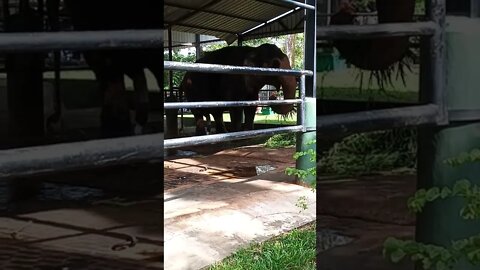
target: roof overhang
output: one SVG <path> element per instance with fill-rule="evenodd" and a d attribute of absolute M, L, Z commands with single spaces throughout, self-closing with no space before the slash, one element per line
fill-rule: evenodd
<path fill-rule="evenodd" d="M 305 3 L 300 0 L 216 0 L 201 1 L 181 0 L 164 0 L 164 17 L 166 30 L 169 28 L 173 31 L 190 33 L 211 36 L 224 40 L 229 44 L 241 37 L 245 40 L 270 36 L 274 36 L 304 32 L 304 18 L 305 10 L 297 5 Z"/>

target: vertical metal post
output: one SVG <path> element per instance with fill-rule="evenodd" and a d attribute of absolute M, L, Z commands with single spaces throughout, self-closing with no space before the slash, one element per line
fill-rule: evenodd
<path fill-rule="evenodd" d="M 9 53 L 6 57 L 5 65 L 7 72 L 7 86 L 9 121 L 9 133 L 12 139 L 18 139 L 20 144 L 24 145 L 32 144 L 36 144 L 35 140 L 42 138 L 44 134 L 44 115 L 43 92 L 43 80 L 44 58 L 43 54 L 39 53 Z M 20 12 L 10 15 L 5 22 L 5 28 L 7 32 L 28 32 L 43 31 L 43 23 L 42 18 L 35 13 L 30 11 L 29 1 L 20 1 Z M 25 142 L 27 138 L 33 140 L 29 142 Z"/>
<path fill-rule="evenodd" d="M 312 141 L 316 139 L 316 131 L 306 131 L 309 130 L 315 130 L 316 120 L 315 98 L 316 94 L 316 77 L 315 73 L 316 69 L 316 29 L 317 19 L 316 15 L 317 5 L 317 0 L 306 0 L 305 3 L 310 5 L 315 6 L 315 10 L 305 10 L 304 37 L 304 66 L 306 70 L 310 70 L 314 72 L 313 76 L 306 77 L 302 76 L 300 79 L 300 88 L 303 101 L 297 116 L 303 126 L 304 124 L 303 132 L 297 134 L 296 148 L 297 152 L 301 152 L 311 150 L 316 150 L 316 144 L 312 144 Z M 302 170 L 309 170 L 316 167 L 316 162 L 312 162 L 309 155 L 299 158 L 296 162 L 296 168 Z M 315 177 L 310 175 L 304 181 L 311 184 L 317 179 Z"/>
<path fill-rule="evenodd" d="M 472 18 L 476 18 L 480 17 L 480 1 L 476 0 L 470 0 L 470 17 Z"/>
<path fill-rule="evenodd" d="M 172 31 L 170 26 L 168 29 L 168 42 L 169 58 L 168 56 L 169 61 L 173 61 L 173 52 L 172 35 Z M 173 71 L 171 70 L 169 70 L 169 92 L 170 98 L 173 98 Z"/>
<path fill-rule="evenodd" d="M 237 45 L 239 46 L 243 46 L 244 37 L 242 35 L 238 35 L 237 41 Z M 242 117 L 240 121 L 242 123 L 244 123 L 245 119 L 245 115 L 243 110 L 241 116 Z"/>
<path fill-rule="evenodd" d="M 327 4 L 327 12 L 326 12 L 328 15 L 326 21 L 326 25 L 330 25 L 331 16 L 328 16 L 333 12 L 332 8 L 332 4 L 331 1 L 333 0 L 326 0 Z"/>
<path fill-rule="evenodd" d="M 9 0 L 2 0 L 3 16 L 4 22 L 10 15 L 10 9 Z"/>
<path fill-rule="evenodd" d="M 50 125 L 54 123 L 58 123 L 60 120 L 62 112 L 61 101 L 61 84 L 60 86 L 61 78 L 61 54 L 59 50 L 55 50 L 53 53 L 54 61 L 54 93 L 55 97 L 54 108 L 54 113 L 47 120 L 47 128 L 51 127 Z M 47 6 L 48 22 L 51 31 L 60 31 L 59 10 L 60 0 L 47 0 Z"/>
<path fill-rule="evenodd" d="M 441 108 L 438 120 L 440 124 L 446 124 L 448 121 L 447 106 L 446 99 L 447 101 L 446 84 L 446 71 L 445 64 L 446 58 L 445 51 L 446 53 L 445 43 L 446 45 L 445 28 L 446 0 L 430 0 L 430 6 L 426 10 L 431 20 L 437 24 L 440 30 L 430 39 L 429 54 L 429 63 L 432 78 L 431 82 L 432 84 L 430 90 L 432 93 L 431 101 L 436 104 Z"/>
<path fill-rule="evenodd" d="M 38 14 L 42 17 L 42 22 L 44 19 L 44 0 L 37 0 L 37 10 Z"/>
<path fill-rule="evenodd" d="M 306 82 L 305 75 L 301 75 L 299 83 L 300 95 L 300 100 L 301 98 L 302 102 L 300 105 L 300 110 L 297 110 L 297 116 L 299 124 L 303 126 L 302 132 L 306 132 L 307 130 L 306 123 L 307 125 L 306 112 L 306 88 L 305 84 Z"/>
<path fill-rule="evenodd" d="M 166 120 L 166 128 L 165 139 L 178 137 L 178 109 L 171 109 L 169 110 L 165 110 Z M 164 99 L 171 102 L 177 101 L 174 94 L 173 89 L 173 71 L 169 69 L 169 96 Z M 168 37 L 169 61 L 173 61 L 173 50 L 172 31 L 170 26 L 168 29 Z M 168 153 L 165 154 L 168 155 Z"/>

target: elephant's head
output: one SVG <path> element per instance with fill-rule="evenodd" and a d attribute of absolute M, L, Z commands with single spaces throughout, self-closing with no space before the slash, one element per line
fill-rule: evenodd
<path fill-rule="evenodd" d="M 244 65 L 268 68 L 272 68 L 291 69 L 290 62 L 287 55 L 282 52 L 278 47 L 272 44 L 264 44 L 254 49 L 246 56 Z M 294 99 L 296 91 L 297 81 L 295 76 L 266 76 L 262 75 L 260 76 L 247 76 L 246 79 L 247 86 L 252 89 L 259 89 L 266 85 L 273 85 L 277 90 L 283 89 L 284 99 Z M 280 114 L 286 114 L 292 111 L 294 105 L 288 104 L 280 105 L 271 106 L 274 112 Z"/>

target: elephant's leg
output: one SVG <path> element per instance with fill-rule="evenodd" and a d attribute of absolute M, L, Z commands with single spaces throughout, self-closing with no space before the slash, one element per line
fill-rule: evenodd
<path fill-rule="evenodd" d="M 203 113 L 199 112 L 195 111 L 197 112 L 193 112 L 195 120 L 196 129 L 195 134 L 197 136 L 207 135 L 207 133 L 204 119 L 203 118 Z"/>
<path fill-rule="evenodd" d="M 120 76 L 114 80 L 111 77 L 108 81 L 101 83 L 105 87 L 104 94 L 104 99 L 101 119 L 103 137 L 114 137 L 131 135 L 131 127 L 130 116 L 123 78 L 123 76 Z"/>
<path fill-rule="evenodd" d="M 135 70 L 130 70 L 127 74 L 132 80 L 134 85 L 135 95 L 135 134 L 139 135 L 140 134 L 144 133 L 145 126 L 147 125 L 149 113 L 149 102 L 148 89 L 146 77 L 143 69 L 137 69 Z"/>
<path fill-rule="evenodd" d="M 216 133 L 223 133 L 227 132 L 225 125 L 223 121 L 223 110 L 215 110 L 212 114 L 214 118 L 215 121 Z"/>
<path fill-rule="evenodd" d="M 206 126 L 207 134 L 211 134 L 211 118 L 209 113 L 207 113 L 206 115 L 205 113 L 206 122 Z"/>
<path fill-rule="evenodd" d="M 125 93 L 124 74 L 114 67 L 111 63 L 111 58 L 107 55 L 96 52 L 85 52 L 84 55 L 88 64 L 95 74 L 102 96 L 101 128 L 103 137 L 114 137 L 131 135 L 131 128 L 130 117 L 127 98 Z"/>
<path fill-rule="evenodd" d="M 231 126 L 231 131 L 235 132 L 243 130 L 242 129 L 242 118 L 243 108 L 241 107 L 230 108 Z"/>
<path fill-rule="evenodd" d="M 245 130 L 253 130 L 254 128 L 254 119 L 256 111 L 256 107 L 247 107 L 244 109 L 245 117 Z"/>

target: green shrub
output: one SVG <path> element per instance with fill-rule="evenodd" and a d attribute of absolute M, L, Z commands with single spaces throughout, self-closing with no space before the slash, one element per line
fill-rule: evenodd
<path fill-rule="evenodd" d="M 389 170 L 402 167 L 415 168 L 417 151 L 416 142 L 416 129 L 396 129 L 387 131 L 378 131 L 369 133 L 357 134 L 350 136 L 335 144 L 330 150 L 323 154 L 319 163 L 321 172 L 342 175 L 358 175 L 364 173 L 370 173 L 376 171 Z"/>
<path fill-rule="evenodd" d="M 405 241 L 390 237 L 385 241 L 383 253 L 391 262 L 396 263 L 408 258 L 417 263 L 424 270 L 432 269 L 441 270 L 452 270 L 460 260 L 463 259 L 472 265 L 480 265 L 480 233 L 463 239 L 456 240 L 449 246 L 440 246 L 422 243 L 410 240 Z M 464 202 L 465 206 L 460 209 L 460 217 L 466 220 L 474 220 L 480 218 L 480 186 L 471 184 L 469 180 L 458 180 L 452 187 L 433 187 L 429 189 L 419 189 L 408 201 L 408 208 L 414 213 L 420 213 L 427 203 L 450 198 L 459 198 Z M 454 167 L 469 163 L 480 161 L 480 150 L 476 149 L 468 153 L 464 153 L 454 158 L 445 161 L 446 164 Z"/>
<path fill-rule="evenodd" d="M 296 134 L 294 133 L 288 133 L 284 134 L 278 134 L 271 137 L 266 141 L 265 146 L 268 148 L 280 148 L 292 146 L 295 146 L 296 140 Z"/>

